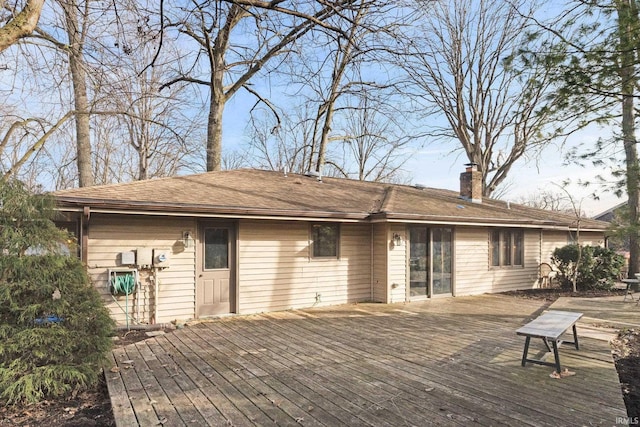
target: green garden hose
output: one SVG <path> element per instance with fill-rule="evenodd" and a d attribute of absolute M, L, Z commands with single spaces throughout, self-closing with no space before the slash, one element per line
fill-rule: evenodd
<path fill-rule="evenodd" d="M 133 293 L 136 287 L 135 278 L 134 274 L 127 274 L 123 275 L 117 275 L 111 278 L 111 290 L 112 294 L 117 295 L 129 295 Z"/>
<path fill-rule="evenodd" d="M 135 274 L 127 274 L 119 275 L 117 274 L 112 277 L 111 282 L 111 293 L 114 295 L 126 295 L 125 306 L 125 310 L 126 324 L 128 330 L 129 328 L 129 296 L 134 292 L 136 285 Z"/>

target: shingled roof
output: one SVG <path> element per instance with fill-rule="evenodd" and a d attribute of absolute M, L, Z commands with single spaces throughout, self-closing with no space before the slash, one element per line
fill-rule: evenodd
<path fill-rule="evenodd" d="M 54 193 L 62 210 L 89 208 L 93 211 L 114 211 L 136 213 L 175 213 L 189 215 L 286 218 L 372 221 L 423 222 L 447 224 L 474 224 L 574 229 L 577 225 L 575 216 L 485 198 L 480 204 L 461 199 L 458 192 L 438 189 L 324 177 L 320 181 L 317 177 L 249 169 L 240 169 L 108 185 L 62 190 Z M 579 227 L 584 230 L 605 230 L 608 223 L 582 218 Z"/>

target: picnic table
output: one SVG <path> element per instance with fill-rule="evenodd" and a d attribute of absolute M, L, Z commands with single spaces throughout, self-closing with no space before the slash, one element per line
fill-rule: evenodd
<path fill-rule="evenodd" d="M 517 330 L 517 334 L 526 337 L 522 360 L 523 368 L 527 362 L 543 365 L 555 366 L 558 374 L 562 373 L 558 348 L 560 344 L 564 342 L 575 345 L 575 348 L 579 350 L 579 346 L 576 328 L 576 322 L 584 315 L 582 313 L 552 310 L 546 312 Z M 528 358 L 528 352 L 531 338 L 541 338 L 546 346 L 548 351 L 553 351 L 555 360 L 553 363 L 541 360 Z M 570 328 L 572 328 L 573 334 L 573 341 L 564 341 L 559 338 Z M 551 340 L 552 348 L 548 345 Z"/>
<path fill-rule="evenodd" d="M 640 283 L 639 279 L 626 278 L 628 279 L 622 279 L 622 282 L 626 284 L 625 296 L 624 297 L 623 302 L 626 302 L 627 298 L 630 297 L 633 303 L 634 299 L 635 300 L 633 295 L 634 291 L 633 287 L 632 285 Z M 640 297 L 638 297 L 638 301 L 636 303 L 637 305 L 640 301 Z"/>

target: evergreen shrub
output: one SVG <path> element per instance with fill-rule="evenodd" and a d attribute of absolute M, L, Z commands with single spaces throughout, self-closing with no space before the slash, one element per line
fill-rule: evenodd
<path fill-rule="evenodd" d="M 558 272 L 556 278 L 563 289 L 573 289 L 573 275 L 577 272 L 576 287 L 578 291 L 591 290 L 611 290 L 624 265 L 624 257 L 607 248 L 596 246 L 581 246 L 581 257 L 578 265 L 578 244 L 570 244 L 554 250 L 551 260 Z"/>
<path fill-rule="evenodd" d="M 0 182 L 0 399 L 6 403 L 31 403 L 50 398 L 70 396 L 96 385 L 101 365 L 111 348 L 111 337 L 114 325 L 97 291 L 91 283 L 84 266 L 69 248 L 73 243 L 68 234 L 56 228 L 52 220 L 54 213 L 51 197 L 30 194 L 19 181 Z"/>

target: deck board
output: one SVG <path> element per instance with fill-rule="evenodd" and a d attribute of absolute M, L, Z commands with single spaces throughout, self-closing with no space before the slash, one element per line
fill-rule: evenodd
<path fill-rule="evenodd" d="M 105 371 L 117 425 L 172 425 L 297 426 L 330 426 L 467 425 L 471 423 L 487 426 L 615 425 L 616 417 L 624 417 L 626 413 L 608 342 L 580 336 L 580 351 L 568 345 L 561 348 L 563 364 L 577 374 L 563 379 L 550 379 L 551 367 L 519 365 L 525 338 L 514 332 L 548 308 L 540 301 L 488 295 L 484 296 L 445 299 L 406 304 L 364 304 L 222 318 L 204 322 L 114 350 L 112 362 L 118 370 Z M 546 354 L 545 347 L 532 342 L 530 353 Z"/>

